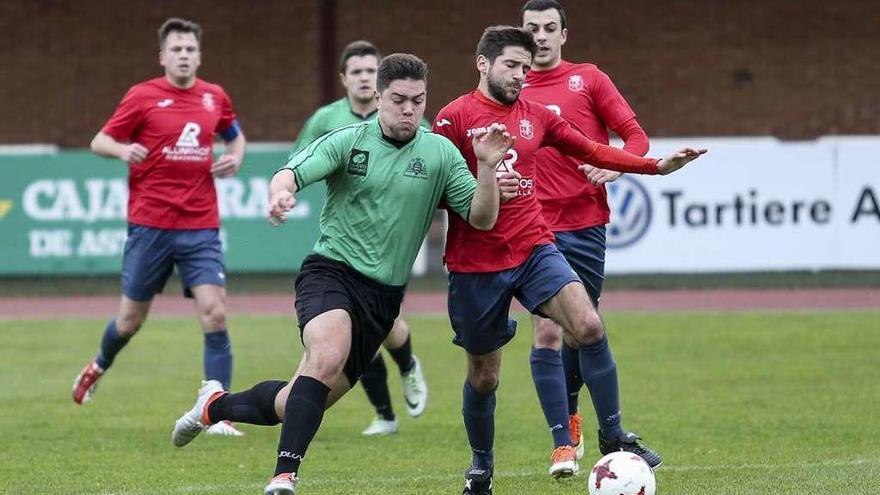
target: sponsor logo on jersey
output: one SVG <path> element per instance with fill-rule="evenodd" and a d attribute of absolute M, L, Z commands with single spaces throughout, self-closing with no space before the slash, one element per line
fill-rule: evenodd
<path fill-rule="evenodd" d="M 369 152 L 364 150 L 353 148 L 350 153 L 350 154 L 347 166 L 347 172 L 352 175 L 366 176 L 367 172 L 369 157 Z"/>
<path fill-rule="evenodd" d="M 556 115 L 561 117 L 561 112 L 562 114 L 561 108 L 559 105 L 553 104 L 547 104 L 546 107 L 547 108 L 556 114 Z"/>
<path fill-rule="evenodd" d="M 583 80 L 582 76 L 578 75 L 573 75 L 569 77 L 568 86 L 569 90 L 574 91 L 579 91 L 583 89 Z"/>
<path fill-rule="evenodd" d="M 204 93 L 202 97 L 202 102 L 203 106 L 206 111 L 213 111 L 215 107 L 214 96 L 210 93 Z"/>
<path fill-rule="evenodd" d="M 472 128 L 467 130 L 466 132 L 466 136 L 467 138 L 471 138 L 475 133 L 479 132 L 484 131 L 488 132 L 488 127 L 475 127 L 477 128 Z"/>
<path fill-rule="evenodd" d="M 413 158 L 408 164 L 404 172 L 404 176 L 413 178 L 424 179 L 424 180 L 428 179 L 428 173 L 427 168 L 424 162 L 421 158 Z"/>
<path fill-rule="evenodd" d="M 165 108 L 173 104 L 174 100 L 169 98 L 167 98 L 157 102 L 157 106 L 161 108 Z"/>
<path fill-rule="evenodd" d="M 445 119 L 439 120 L 441 121 L 436 122 L 436 126 L 439 127 L 443 127 L 449 125 L 451 125 L 451 122 L 447 119 L 443 118 Z"/>
<path fill-rule="evenodd" d="M 200 146 L 199 136 L 201 133 L 201 128 L 199 124 L 194 122 L 187 122 L 180 134 L 174 146 L 165 146 L 162 150 L 164 157 L 169 160 L 180 161 L 204 161 L 210 159 L 211 151 L 211 146 Z"/>
<path fill-rule="evenodd" d="M 526 119 L 522 119 L 519 126 L 520 130 L 520 134 L 523 138 L 528 140 L 533 139 L 534 135 L 534 129 L 530 120 Z"/>

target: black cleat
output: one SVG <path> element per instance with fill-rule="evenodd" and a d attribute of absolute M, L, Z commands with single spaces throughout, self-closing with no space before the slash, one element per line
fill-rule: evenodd
<path fill-rule="evenodd" d="M 492 471 L 488 470 L 471 467 L 465 474 L 466 480 L 462 495 L 493 495 L 492 486 Z"/>
<path fill-rule="evenodd" d="M 599 449 L 603 456 L 616 451 L 624 451 L 633 453 L 644 459 L 651 469 L 655 470 L 661 466 L 662 462 L 661 456 L 656 452 L 645 446 L 639 442 L 640 437 L 634 433 L 630 432 L 625 432 L 615 439 L 605 439 L 599 431 Z"/>

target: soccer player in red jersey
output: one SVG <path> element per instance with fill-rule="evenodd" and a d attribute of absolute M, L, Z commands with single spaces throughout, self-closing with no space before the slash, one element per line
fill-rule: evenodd
<path fill-rule="evenodd" d="M 540 147 L 551 146 L 584 162 L 606 169 L 632 173 L 667 174 L 681 168 L 706 150 L 682 149 L 661 160 L 638 157 L 627 152 L 590 141 L 553 112 L 539 104 L 518 98 L 537 48 L 530 32 L 518 27 L 497 26 L 486 29 L 478 45 L 476 65 L 481 77 L 478 88 L 448 104 L 435 118 L 434 131 L 448 138 L 459 148 L 474 173 L 476 162 L 469 137 L 495 122 L 504 124 L 518 140 L 499 165 L 499 171 L 515 171 L 521 175 L 518 197 L 502 204 L 495 227 L 490 232 L 478 232 L 451 215 L 445 257 L 449 272 L 449 311 L 456 342 L 467 352 L 468 370 L 463 392 L 463 417 L 473 455 L 472 467 L 467 471 L 464 494 L 492 494 L 495 392 L 500 368 L 500 348 L 515 335 L 515 323 L 507 317 L 514 296 L 532 313 L 547 316 L 560 325 L 572 342 L 577 343 L 583 377 L 605 372 L 610 354 L 606 345 L 597 349 L 594 344 L 603 342 L 604 326 L 580 280 L 553 243 L 553 235 L 543 218 L 535 192 L 535 154 Z M 564 380 L 559 352 L 548 352 L 540 357 L 540 379 L 535 383 L 556 444 L 550 473 L 556 476 L 572 475 L 577 467 L 569 433 Z"/>
<path fill-rule="evenodd" d="M 130 88 L 112 116 L 91 142 L 91 148 L 98 155 L 122 159 L 129 164 L 128 236 L 123 254 L 122 293 L 118 315 L 107 324 L 96 358 L 90 361 L 76 378 L 73 389 L 73 399 L 78 405 L 90 399 L 99 380 L 113 363 L 115 357 L 137 332 L 147 317 L 153 297 L 162 290 L 175 265 L 180 273 L 186 296 L 194 298 L 204 337 L 204 371 L 206 380 L 217 380 L 228 390 L 232 371 L 232 354 L 226 322 L 224 265 L 218 229 L 220 224 L 214 178 L 233 176 L 241 166 L 246 144 L 228 94 L 219 86 L 199 79 L 201 26 L 190 21 L 172 17 L 159 28 L 159 61 L 165 72 L 164 76 L 137 84 Z M 240 436 L 241 432 L 228 423 L 216 425 L 210 433 Z M 226 143 L 225 152 L 214 160 L 213 143 L 218 133 Z"/>
<path fill-rule="evenodd" d="M 648 151 L 648 138 L 636 119 L 635 113 L 608 76 L 593 64 L 575 64 L 562 59 L 561 49 L 567 39 L 566 14 L 557 0 L 528 0 L 521 9 L 522 25 L 534 35 L 538 49 L 523 86 L 522 97 L 544 105 L 596 142 L 607 144 L 609 127 L 624 140 L 624 150 L 643 157 Z M 621 173 L 585 165 L 588 173 L 586 178 L 578 168 L 581 162 L 574 158 L 565 156 L 553 148 L 542 148 L 536 155 L 537 170 L 536 191 L 544 217 L 556 239 L 556 245 L 583 282 L 594 305 L 598 307 L 604 278 L 606 226 L 611 218 L 604 183 L 616 180 Z M 583 457 L 584 448 L 581 431 L 581 417 L 578 411 L 578 394 L 585 381 L 581 376 L 577 348 L 563 343 L 562 332 L 552 320 L 535 315 L 533 321 L 536 348 L 561 349 L 568 399 L 569 425 L 578 460 Z M 619 410 L 617 386 L 592 379 L 586 382 L 592 395 L 605 394 L 597 403 L 609 402 L 606 409 Z M 619 436 L 619 417 L 613 416 L 607 421 L 597 408 L 600 433 L 600 448 L 605 454 L 609 447 L 602 448 L 602 438 Z M 608 364 L 608 380 L 616 380 L 616 366 L 612 359 Z"/>

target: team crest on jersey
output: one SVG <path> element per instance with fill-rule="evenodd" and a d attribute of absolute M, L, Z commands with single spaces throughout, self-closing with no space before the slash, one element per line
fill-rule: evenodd
<path fill-rule="evenodd" d="M 369 158 L 369 152 L 364 150 L 353 148 L 350 152 L 350 154 L 347 166 L 347 172 L 352 175 L 366 176 Z"/>
<path fill-rule="evenodd" d="M 583 79 L 581 75 L 573 75 L 569 77 L 568 84 L 568 88 L 572 91 L 579 91 L 583 89 Z"/>
<path fill-rule="evenodd" d="M 409 163 L 406 168 L 404 172 L 404 176 L 413 178 L 424 179 L 428 179 L 428 173 L 427 168 L 424 162 L 421 158 L 413 158 Z"/>
<path fill-rule="evenodd" d="M 213 95 L 209 93 L 204 93 L 202 97 L 202 102 L 203 106 L 206 111 L 213 111 L 215 107 L 215 104 Z"/>
<path fill-rule="evenodd" d="M 534 137 L 534 129 L 530 120 L 526 119 L 522 119 L 520 122 L 520 134 L 522 138 L 529 140 Z"/>

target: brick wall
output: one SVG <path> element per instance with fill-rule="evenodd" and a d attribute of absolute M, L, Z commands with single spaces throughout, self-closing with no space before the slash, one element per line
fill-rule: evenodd
<path fill-rule="evenodd" d="M 572 61 L 592 61 L 608 72 L 635 109 L 650 135 L 773 135 L 794 140 L 826 134 L 878 134 L 880 128 L 880 10 L 874 0 L 817 1 L 747 0 L 736 2 L 701 0 L 568 0 L 569 40 L 563 54 Z M 314 0 L 274 1 L 191 0 L 185 3 L 158 0 L 149 2 L 12 0 L 0 4 L 0 142 L 52 142 L 71 147 L 86 146 L 131 83 L 159 75 L 155 29 L 172 14 L 197 20 L 205 28 L 201 77 L 220 83 L 230 92 L 250 140 L 289 141 L 321 99 L 318 71 L 318 10 Z M 369 38 L 386 52 L 405 51 L 421 55 L 430 65 L 429 114 L 477 83 L 472 51 L 484 26 L 518 21 L 519 1 L 337 0 L 337 48 L 356 38 Z"/>

